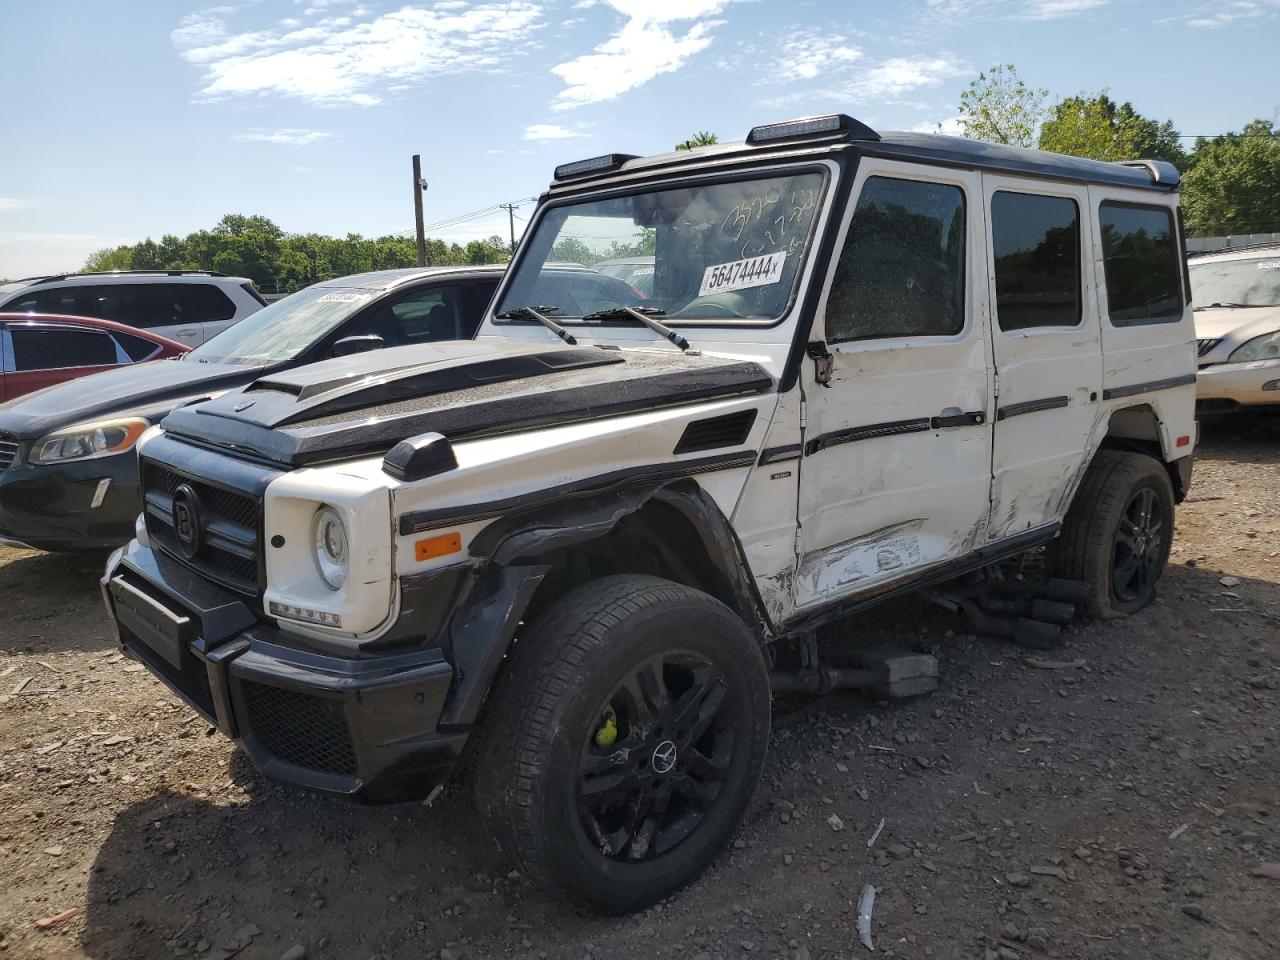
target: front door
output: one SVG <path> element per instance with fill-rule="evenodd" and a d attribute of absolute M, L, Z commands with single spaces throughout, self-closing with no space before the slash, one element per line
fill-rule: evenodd
<path fill-rule="evenodd" d="M 1093 247 L 1087 188 L 1006 177 L 983 175 L 989 213 L 988 266 L 994 308 L 992 328 L 998 397 L 994 439 L 992 510 L 989 538 L 996 541 L 1051 523 L 1063 516 L 1094 428 L 1102 379 L 1100 326 L 1093 286 L 1093 265 L 1082 254 Z"/>
<path fill-rule="evenodd" d="M 896 580 L 909 580 L 928 568 L 966 554 L 985 541 L 989 510 L 993 401 L 981 178 L 976 174 L 864 158 L 860 166 L 835 265 L 816 318 L 812 340 L 823 339 L 830 354 L 829 377 L 810 359 L 803 362 L 805 452 L 800 475 L 800 564 L 795 583 L 795 602 L 801 613 Z"/>

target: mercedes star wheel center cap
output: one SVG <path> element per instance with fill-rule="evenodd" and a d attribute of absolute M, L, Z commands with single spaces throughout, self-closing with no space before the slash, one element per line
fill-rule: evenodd
<path fill-rule="evenodd" d="M 665 740 L 656 747 L 651 760 L 653 768 L 657 774 L 667 774 L 674 768 L 677 757 L 677 746 L 670 740 Z"/>

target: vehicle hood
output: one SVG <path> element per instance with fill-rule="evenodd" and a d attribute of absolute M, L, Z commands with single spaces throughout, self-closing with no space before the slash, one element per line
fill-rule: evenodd
<path fill-rule="evenodd" d="M 20 397 L 0 406 L 0 431 L 24 439 L 34 439 L 61 428 L 86 421 L 126 415 L 144 416 L 153 421 L 180 403 L 207 397 L 210 393 L 240 386 L 262 375 L 263 368 L 163 360 L 122 367 L 59 384 Z"/>
<path fill-rule="evenodd" d="M 383 452 L 406 438 L 434 431 L 454 440 L 605 417 L 722 397 L 765 392 L 774 386 L 769 374 L 753 362 L 659 350 L 626 350 L 495 340 L 445 342 L 389 349 L 326 361 L 260 378 L 247 387 L 206 402 L 176 410 L 163 421 L 165 431 L 282 464 L 297 466 Z"/>
<path fill-rule="evenodd" d="M 1246 308 L 1218 308 L 1199 310 L 1193 315 L 1197 339 L 1217 339 L 1230 337 L 1241 342 L 1280 329 L 1280 307 L 1250 307 Z"/>

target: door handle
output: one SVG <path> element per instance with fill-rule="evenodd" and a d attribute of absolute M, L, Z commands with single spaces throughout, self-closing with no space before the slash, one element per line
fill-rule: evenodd
<path fill-rule="evenodd" d="M 985 422 L 985 412 L 954 413 L 949 409 L 931 419 L 930 424 L 931 429 L 938 429 L 980 425 Z"/>

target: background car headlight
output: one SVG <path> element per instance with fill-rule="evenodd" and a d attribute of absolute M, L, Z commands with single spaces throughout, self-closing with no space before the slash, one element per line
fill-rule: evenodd
<path fill-rule="evenodd" d="M 127 452 L 132 449 L 145 430 L 151 425 L 147 421 L 139 418 L 127 418 L 78 425 L 51 433 L 37 441 L 34 445 L 29 459 L 31 463 L 44 464 L 84 460 Z"/>
<path fill-rule="evenodd" d="M 322 579 L 331 590 L 340 590 L 344 584 L 349 570 L 349 545 L 347 528 L 340 514 L 331 506 L 322 506 L 316 513 L 312 523 L 313 546 L 316 565 Z"/>
<path fill-rule="evenodd" d="M 1227 362 L 1242 362 L 1271 359 L 1280 359 L 1280 330 L 1253 338 L 1234 350 L 1230 355 Z"/>

